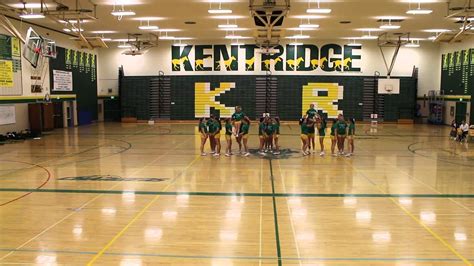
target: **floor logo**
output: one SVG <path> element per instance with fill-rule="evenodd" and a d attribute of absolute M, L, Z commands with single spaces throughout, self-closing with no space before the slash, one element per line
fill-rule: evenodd
<path fill-rule="evenodd" d="M 303 86 L 302 99 L 302 114 L 304 115 L 308 107 L 311 103 L 315 104 L 315 109 L 327 115 L 328 118 L 336 118 L 338 114 L 342 114 L 343 110 L 339 110 L 339 100 L 343 100 L 343 87 L 336 83 L 309 83 Z"/>
<path fill-rule="evenodd" d="M 211 107 L 220 112 L 220 117 L 226 118 L 231 116 L 235 111 L 235 107 L 228 107 L 216 100 L 216 97 L 234 88 L 235 88 L 235 83 L 226 83 L 224 82 L 220 83 L 219 87 L 214 90 L 211 90 L 211 86 L 209 82 L 196 82 L 195 85 L 195 118 L 208 117 L 210 116 Z"/>
<path fill-rule="evenodd" d="M 142 182 L 160 182 L 168 180 L 164 178 L 124 178 L 119 176 L 103 175 L 90 175 L 92 176 L 88 176 L 66 177 L 60 178 L 57 180 L 66 181 L 123 181 Z"/>

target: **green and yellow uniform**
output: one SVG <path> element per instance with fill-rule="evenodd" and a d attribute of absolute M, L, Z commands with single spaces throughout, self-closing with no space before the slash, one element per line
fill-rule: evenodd
<path fill-rule="evenodd" d="M 317 127 L 319 137 L 325 137 L 326 126 L 327 126 L 325 121 L 323 120 L 321 120 L 321 122 L 316 123 L 316 129 Z"/>
<path fill-rule="evenodd" d="M 259 122 L 259 130 L 258 132 L 259 138 L 264 138 L 265 134 L 265 123 L 261 122 L 260 124 Z"/>
<path fill-rule="evenodd" d="M 275 132 L 274 137 L 278 138 L 280 133 L 280 124 L 281 123 L 277 122 L 274 124 L 273 125 L 275 129 Z"/>
<path fill-rule="evenodd" d="M 314 118 L 316 116 L 317 112 L 314 108 L 311 108 L 307 110 L 306 114 L 308 117 L 309 118 Z"/>
<path fill-rule="evenodd" d="M 240 133 L 241 133 L 243 138 L 246 139 L 248 138 L 248 136 L 250 125 L 248 124 L 242 124 Z"/>
<path fill-rule="evenodd" d="M 306 123 L 307 122 L 302 122 L 300 127 L 301 129 L 301 138 L 304 139 L 308 139 L 309 129 L 309 128 Z"/>
<path fill-rule="evenodd" d="M 230 140 L 233 133 L 232 130 L 232 124 L 230 123 L 226 123 L 225 126 L 225 136 L 226 140 Z"/>
<path fill-rule="evenodd" d="M 314 138 L 315 134 L 315 128 L 314 123 L 310 123 L 312 124 L 306 125 L 308 129 L 308 137 L 310 137 Z"/>
<path fill-rule="evenodd" d="M 344 121 L 339 121 L 336 123 L 337 127 L 336 128 L 338 136 L 339 135 L 346 135 L 347 133 L 347 128 L 348 126 L 346 122 Z"/>
<path fill-rule="evenodd" d="M 220 127 L 218 122 L 213 120 L 210 120 L 208 124 L 208 131 L 210 135 L 214 135 L 215 138 L 219 138 L 220 136 Z"/>
<path fill-rule="evenodd" d="M 272 137 L 275 131 L 275 128 L 273 124 L 268 124 L 265 129 L 265 131 L 266 135 Z"/>
<path fill-rule="evenodd" d="M 350 123 L 348 127 L 348 138 L 351 139 L 354 137 L 355 133 L 355 124 L 351 123 Z"/>
<path fill-rule="evenodd" d="M 207 123 L 205 123 L 201 122 L 200 124 L 199 122 L 199 132 L 201 133 L 201 137 L 206 137 L 208 132 L 208 128 Z"/>
<path fill-rule="evenodd" d="M 332 124 L 330 133 L 331 139 L 335 139 L 335 133 L 337 126 L 337 122 L 333 122 L 333 124 Z"/>
<path fill-rule="evenodd" d="M 233 121 L 240 121 L 245 117 L 245 113 L 241 112 L 237 112 L 233 114 L 232 117 L 231 117 Z"/>

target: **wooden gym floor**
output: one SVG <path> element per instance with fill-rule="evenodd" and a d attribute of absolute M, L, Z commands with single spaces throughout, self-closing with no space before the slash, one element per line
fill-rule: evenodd
<path fill-rule="evenodd" d="M 454 143 L 448 139 L 449 127 L 420 125 L 379 125 L 377 132 L 370 132 L 370 125 L 359 125 L 355 157 L 340 158 L 312 156 L 302 157 L 299 152 L 299 134 L 297 124 L 282 126 L 281 145 L 285 150 L 279 159 L 254 155 L 246 158 L 238 156 L 217 158 L 199 156 L 199 140 L 193 124 L 158 124 L 154 125 L 106 123 L 65 130 L 57 130 L 41 139 L 0 146 L 0 264 L 77 265 L 91 264 L 108 265 L 473 265 L 474 258 L 474 150 L 465 144 Z M 258 140 L 253 126 L 249 144 L 255 149 Z"/>

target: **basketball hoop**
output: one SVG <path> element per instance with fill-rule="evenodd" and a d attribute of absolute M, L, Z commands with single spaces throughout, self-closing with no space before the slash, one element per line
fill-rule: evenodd
<path fill-rule="evenodd" d="M 42 51 L 42 56 L 51 58 L 55 59 L 57 54 L 56 49 L 56 45 L 55 41 L 48 39 L 42 39 L 44 40 L 43 43 L 41 53 Z"/>

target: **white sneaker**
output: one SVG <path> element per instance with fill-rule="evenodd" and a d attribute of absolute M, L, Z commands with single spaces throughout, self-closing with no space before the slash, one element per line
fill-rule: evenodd
<path fill-rule="evenodd" d="M 350 153 L 348 153 L 344 156 L 347 157 L 351 157 L 353 155 Z"/>
<path fill-rule="evenodd" d="M 221 155 L 219 153 L 215 153 L 214 155 L 213 153 L 213 156 L 217 157 Z"/>
<path fill-rule="evenodd" d="M 211 151 L 210 154 L 215 154 L 215 151 Z"/>
<path fill-rule="evenodd" d="M 276 151 L 275 150 L 274 155 L 280 155 L 280 151 Z"/>
<path fill-rule="evenodd" d="M 335 157 L 339 156 L 335 153 L 332 153 L 333 158 L 334 157 Z"/>
<path fill-rule="evenodd" d="M 265 155 L 266 154 L 262 151 L 257 152 L 261 155 Z"/>
<path fill-rule="evenodd" d="M 226 158 L 227 157 L 230 157 L 232 155 L 228 153 L 225 153 Z"/>
<path fill-rule="evenodd" d="M 325 152 L 323 151 L 318 155 L 323 156 L 325 155 Z"/>
<path fill-rule="evenodd" d="M 204 156 L 208 155 L 204 152 L 200 154 L 202 155 L 200 156 Z"/>
<path fill-rule="evenodd" d="M 247 157 L 248 156 L 251 154 L 248 152 L 246 152 L 243 156 Z"/>
<path fill-rule="evenodd" d="M 344 151 L 342 151 L 341 150 L 340 155 L 345 155 Z"/>

